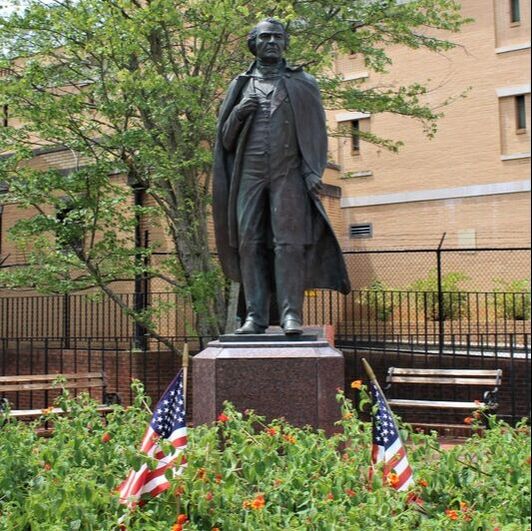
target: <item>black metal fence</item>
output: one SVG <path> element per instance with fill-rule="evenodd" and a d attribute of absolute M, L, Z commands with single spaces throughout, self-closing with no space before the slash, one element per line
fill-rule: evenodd
<path fill-rule="evenodd" d="M 305 294 L 304 319 L 307 324 L 333 324 L 338 338 L 355 338 L 366 344 L 388 341 L 438 348 L 442 351 L 457 345 L 475 345 L 489 337 L 492 345 L 508 348 L 510 334 L 516 338 L 531 332 L 530 248 L 494 249 L 438 249 L 366 251 L 351 251 L 344 254 L 354 291 L 347 295 L 321 290 L 310 290 Z M 0 337 L 34 338 L 59 337 L 67 347 L 71 341 L 83 338 L 135 338 L 138 344 L 142 330 L 136 327 L 130 312 L 123 309 L 145 308 L 151 313 L 156 331 L 161 337 L 194 336 L 195 316 L 189 299 L 168 289 L 143 293 L 121 293 L 113 300 L 101 294 L 80 294 L 45 296 L 16 294 L 0 297 Z"/>

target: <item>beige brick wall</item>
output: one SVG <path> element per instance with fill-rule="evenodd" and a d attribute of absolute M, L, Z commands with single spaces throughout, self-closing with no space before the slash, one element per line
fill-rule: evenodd
<path fill-rule="evenodd" d="M 476 19 L 462 33 L 449 37 L 460 46 L 444 55 L 398 48 L 392 50 L 393 65 L 387 74 L 370 74 L 366 81 L 367 86 L 396 86 L 418 82 L 427 83 L 431 90 L 425 100 L 435 108 L 447 99 L 469 90 L 467 97 L 459 99 L 443 109 L 445 117 L 440 120 L 436 137 L 431 140 L 424 135 L 419 124 L 408 118 L 381 113 L 361 122 L 375 134 L 404 141 L 404 146 L 397 155 L 362 140 L 360 155 L 351 155 L 351 139 L 331 140 L 330 152 L 341 168 L 337 184 L 342 187 L 344 198 L 432 190 L 528 180 L 530 159 L 514 160 L 501 160 L 501 156 L 530 152 L 530 95 L 527 96 L 527 131 L 523 134 L 516 134 L 514 97 L 498 98 L 496 89 L 530 84 L 530 49 L 496 54 L 496 48 L 510 43 L 517 44 L 531 40 L 525 34 L 530 25 L 530 1 L 521 0 L 522 23 L 518 26 L 509 26 L 506 0 L 468 0 L 462 2 L 464 16 Z M 467 210 L 465 205 L 481 202 L 492 204 L 494 200 L 486 197 L 476 200 L 453 201 L 453 209 L 434 200 L 426 204 L 427 214 L 431 212 L 432 220 L 428 225 L 416 217 L 420 207 L 412 202 L 390 210 L 402 209 L 408 230 L 404 232 L 389 224 L 378 228 L 378 234 L 387 234 L 386 238 L 376 236 L 363 244 L 370 247 L 387 246 L 397 241 L 395 236 L 399 231 L 410 236 L 401 238 L 401 246 L 423 245 L 428 237 L 465 225 L 478 228 L 481 232 L 486 220 L 479 209 Z M 529 193 L 509 195 L 494 203 L 507 205 L 490 213 L 488 223 L 497 241 L 512 244 L 529 244 L 529 213 L 522 207 Z M 381 220 L 381 212 L 391 207 L 344 208 L 345 227 L 354 219 Z M 359 56 L 342 56 L 336 60 L 337 71 L 347 77 L 366 71 Z M 329 127 L 334 128 L 339 111 L 328 111 Z M 372 172 L 368 177 L 345 179 L 347 173 L 356 174 L 361 172 Z M 465 224 L 465 215 L 481 217 L 469 218 Z M 503 218 L 509 215 L 512 223 Z"/>

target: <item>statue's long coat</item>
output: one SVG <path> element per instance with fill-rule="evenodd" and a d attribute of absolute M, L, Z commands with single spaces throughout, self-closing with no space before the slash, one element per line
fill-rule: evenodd
<path fill-rule="evenodd" d="M 251 67 L 246 73 L 239 76 L 232 81 L 220 110 L 216 144 L 213 177 L 213 217 L 218 254 L 224 272 L 228 278 L 240 282 L 240 273 L 235 210 L 237 191 L 246 139 L 251 121 L 250 116 L 242 129 L 235 152 L 228 152 L 222 145 L 222 128 L 231 111 L 238 102 L 242 90 L 249 78 Z M 307 168 L 317 175 L 323 175 L 327 162 L 327 140 L 325 118 L 318 87 L 314 78 L 300 69 L 288 68 L 284 78 L 286 89 L 294 114 L 299 147 Z M 307 247 L 305 269 L 305 289 L 318 288 L 332 289 L 347 294 L 350 290 L 350 284 L 341 250 L 321 202 L 314 194 L 308 193 L 313 206 L 311 218 L 314 243 Z"/>

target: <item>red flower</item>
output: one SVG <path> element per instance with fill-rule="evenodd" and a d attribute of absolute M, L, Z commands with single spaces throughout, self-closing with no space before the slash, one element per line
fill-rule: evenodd
<path fill-rule="evenodd" d="M 48 463 L 44 463 L 43 468 L 47 471 L 51 470 L 52 466 Z"/>
<path fill-rule="evenodd" d="M 104 443 L 106 443 L 110 441 L 111 439 L 111 435 L 107 432 L 106 432 L 102 435 L 101 440 L 101 442 Z"/>
<path fill-rule="evenodd" d="M 386 478 L 388 483 L 392 488 L 396 488 L 399 485 L 400 481 L 399 475 L 393 472 L 389 472 L 391 473 L 388 473 Z"/>
<path fill-rule="evenodd" d="M 418 484 L 423 487 L 428 487 L 428 482 L 424 479 L 419 479 Z"/>
<path fill-rule="evenodd" d="M 207 501 L 211 501 L 212 500 L 214 496 L 212 492 L 207 492 L 206 496 L 205 494 L 205 498 Z"/>
<path fill-rule="evenodd" d="M 345 490 L 346 495 L 350 497 L 353 497 L 357 494 L 352 489 L 348 488 Z"/>
<path fill-rule="evenodd" d="M 176 523 L 181 525 L 187 522 L 188 520 L 188 518 L 186 514 L 179 514 L 176 520 Z"/>
<path fill-rule="evenodd" d="M 171 529 L 171 531 L 182 531 L 183 529 L 183 525 L 179 524 L 174 524 Z"/>
<path fill-rule="evenodd" d="M 266 431 L 267 434 L 273 437 L 277 435 L 277 429 L 275 428 L 268 428 Z"/>
<path fill-rule="evenodd" d="M 227 416 L 223 413 L 222 413 L 218 416 L 217 420 L 220 422 L 228 422 L 230 420 L 228 416 Z"/>
<path fill-rule="evenodd" d="M 407 496 L 407 503 L 414 503 L 420 506 L 422 506 L 424 504 L 424 500 L 423 500 L 414 492 L 409 492 Z"/>
<path fill-rule="evenodd" d="M 206 476 L 206 472 L 205 468 L 202 467 L 198 469 L 198 478 L 202 480 L 204 480 Z"/>
<path fill-rule="evenodd" d="M 178 485 L 174 491 L 174 495 L 177 496 L 181 496 L 185 491 L 185 490 L 183 485 Z"/>
<path fill-rule="evenodd" d="M 329 492 L 326 497 L 327 500 L 334 500 L 334 494 L 333 496 L 332 492 Z"/>
<path fill-rule="evenodd" d="M 215 478 L 215 482 L 219 484 L 220 483 L 222 482 L 222 475 L 220 474 L 216 474 Z"/>

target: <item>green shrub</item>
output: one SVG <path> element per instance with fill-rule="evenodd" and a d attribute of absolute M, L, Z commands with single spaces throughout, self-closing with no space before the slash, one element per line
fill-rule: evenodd
<path fill-rule="evenodd" d="M 358 297 L 358 302 L 362 305 L 368 307 L 377 320 L 382 321 L 388 321 L 392 315 L 395 307 L 397 306 L 399 299 L 399 294 L 394 290 L 388 287 L 381 281 L 375 278 L 369 285 L 369 286 L 362 290 Z"/>
<path fill-rule="evenodd" d="M 460 317 L 467 301 L 467 294 L 461 290 L 460 283 L 470 280 L 468 276 L 460 272 L 450 272 L 443 275 L 441 280 L 442 292 L 442 320 L 455 319 Z M 420 292 L 417 298 L 418 305 L 424 312 L 427 318 L 437 322 L 440 318 L 437 269 L 431 270 L 426 278 L 416 281 L 407 288 L 409 291 Z"/>
<path fill-rule="evenodd" d="M 502 317 L 506 319 L 521 320 L 528 320 L 531 316 L 531 305 L 530 282 L 528 279 L 515 280 L 511 281 L 506 281 L 499 279 L 495 281 L 498 286 L 495 290 L 494 306 L 498 317 Z"/>
<path fill-rule="evenodd" d="M 398 492 L 383 484 L 380 473 L 375 474 L 372 486 L 368 484 L 371 442 L 371 425 L 361 420 L 350 402 L 339 393 L 343 418 L 339 423 L 342 432 L 328 438 L 319 430 L 295 428 L 281 419 L 268 423 L 251 411 L 240 413 L 228 404 L 225 410 L 225 421 L 189 429 L 188 465 L 183 475 L 173 478 L 171 488 L 139 509 L 127 514 L 124 524 L 128 530 L 170 530 L 179 515 L 187 515 L 183 530 L 209 531 L 215 528 L 225 531 L 256 530 L 261 531 L 406 530 L 522 530 L 530 527 L 530 443 L 528 427 L 521 425 L 516 429 L 490 418 L 491 429 L 448 451 L 440 450 L 436 437 L 413 433 L 406 424 L 400 427 L 409 449 L 408 458 L 415 472 L 416 483 L 409 492 Z M 118 519 L 127 512 L 118 502 L 116 488 L 133 465 L 138 466 L 146 459 L 136 451 L 149 418 L 142 394 L 137 394 L 135 404 L 127 410 L 117 405 L 104 422 L 96 411 L 94 403 L 85 398 L 73 401 L 63 396 L 62 403 L 71 412 L 65 417 L 45 416 L 55 427 L 52 438 L 35 437 L 36 423 L 27 425 L 10 419 L 0 430 L 0 529 L 17 531 L 116 530 Z M 367 405 L 367 396 L 363 388 L 361 404 Z M 416 496 L 419 503 L 408 503 Z"/>

